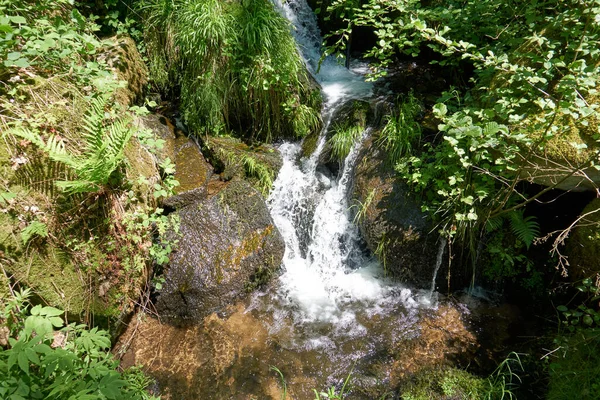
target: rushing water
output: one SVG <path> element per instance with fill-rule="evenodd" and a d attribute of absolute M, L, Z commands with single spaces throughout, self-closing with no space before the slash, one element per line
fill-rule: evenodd
<path fill-rule="evenodd" d="M 407 307 L 414 307 L 419 304 L 410 291 L 391 284 L 382 278 L 383 272 L 379 264 L 363 252 L 357 227 L 353 223 L 349 204 L 347 200 L 354 166 L 362 140 L 357 141 L 344 161 L 338 176 L 329 176 L 317 170 L 317 162 L 325 142 L 324 134 L 337 107 L 352 99 L 365 99 L 372 96 L 372 84 L 364 80 L 365 65 L 357 64 L 349 70 L 340 65 L 332 57 L 324 58 L 317 73 L 322 41 L 315 17 L 305 0 L 289 0 L 279 7 L 294 26 L 294 35 L 308 68 L 322 86 L 325 102 L 323 113 L 324 126 L 317 148 L 310 157 L 299 160 L 300 145 L 296 143 L 284 143 L 279 148 L 283 158 L 283 164 L 269 199 L 271 214 L 286 243 L 283 265 L 284 270 L 276 296 L 281 303 L 298 308 L 294 318 L 303 322 L 319 321 L 348 326 L 354 324 L 357 307 L 363 313 L 381 312 L 387 304 L 401 302 Z M 368 130 L 363 133 L 363 139 L 369 134 Z"/>
<path fill-rule="evenodd" d="M 345 378 L 351 374 L 352 399 L 380 399 L 405 379 L 424 370 L 435 369 L 450 359 L 455 360 L 472 350 L 476 341 L 465 318 L 470 312 L 462 303 L 433 301 L 433 290 L 416 291 L 385 279 L 381 266 L 370 254 L 366 253 L 348 203 L 354 167 L 359 160 L 360 147 L 370 132 L 368 128 L 353 146 L 336 176 L 317 166 L 325 144 L 325 134 L 336 109 L 352 98 L 367 99 L 371 97 L 371 84 L 364 81 L 365 65 L 357 64 L 349 71 L 331 59 L 324 60 L 318 74 L 317 69 L 321 40 L 314 17 L 304 0 L 287 0 L 280 8 L 294 24 L 296 38 L 309 68 L 322 87 L 325 100 L 323 111 L 324 129 L 312 156 L 301 158 L 301 144 L 288 142 L 279 146 L 283 165 L 275 182 L 268 203 L 274 221 L 286 242 L 281 275 L 262 291 L 254 293 L 251 298 L 205 319 L 201 325 L 180 329 L 149 318 L 138 331 L 132 331 L 140 343 L 134 353 L 149 364 L 157 381 L 166 386 L 173 398 L 198 399 L 310 399 L 315 397 L 312 389 L 340 388 Z M 436 273 L 441 264 L 446 245 L 444 241 L 439 246 Z M 272 370 L 275 365 L 287 382 L 287 398 L 280 376 Z"/>

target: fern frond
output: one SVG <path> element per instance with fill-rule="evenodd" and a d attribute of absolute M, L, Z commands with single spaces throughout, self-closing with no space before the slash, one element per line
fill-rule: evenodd
<path fill-rule="evenodd" d="M 104 133 L 105 115 L 104 111 L 106 104 L 106 99 L 100 97 L 92 100 L 83 122 L 83 129 L 84 131 L 82 135 L 86 142 L 86 150 L 93 153 L 99 150 L 103 146 L 104 140 Z"/>
<path fill-rule="evenodd" d="M 486 220 L 485 225 L 487 232 L 492 232 L 497 230 L 501 227 L 503 222 L 503 218 L 500 216 L 496 216 L 498 217 L 488 219 Z"/>
<path fill-rule="evenodd" d="M 39 133 L 33 131 L 27 128 L 21 127 L 16 127 L 8 130 L 5 134 L 10 134 L 14 135 L 31 142 L 35 145 L 43 149 L 44 147 L 44 143 Z"/>
<path fill-rule="evenodd" d="M 534 239 L 540 235 L 540 229 L 539 225 L 534 216 L 530 216 L 524 217 L 523 211 L 517 211 L 515 210 L 509 214 L 510 219 L 511 223 L 511 228 L 513 232 L 519 240 L 523 241 L 528 250 Z"/>
<path fill-rule="evenodd" d="M 46 224 L 36 220 L 33 221 L 26 227 L 21 231 L 21 236 L 24 246 L 31 240 L 31 238 L 35 236 L 44 237 L 44 238 L 48 236 L 48 229 Z"/>
<path fill-rule="evenodd" d="M 64 141 L 55 135 L 50 135 L 45 143 L 39 133 L 27 128 L 20 127 L 9 130 L 7 133 L 20 137 L 31 142 L 47 154 L 52 160 L 60 162 L 72 167 L 76 164 L 76 160 L 68 153 L 65 147 Z"/>

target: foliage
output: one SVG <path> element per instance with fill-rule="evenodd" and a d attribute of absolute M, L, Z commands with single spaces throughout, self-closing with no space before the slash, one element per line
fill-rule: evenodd
<path fill-rule="evenodd" d="M 347 25 L 331 34 L 334 44 L 327 52 L 344 51 L 355 27 L 370 27 L 377 37 L 376 45 L 365 54 L 375 60 L 378 68 L 372 78 L 386 75 L 386 70 L 400 55 L 419 56 L 428 48 L 430 61 L 453 69 L 457 76 L 471 75 L 470 83 L 458 80 L 460 87 L 452 87 L 444 93 L 432 110 L 439 123 L 439 135 L 418 144 L 408 154 L 394 149 L 392 140 L 381 141 L 391 154 L 400 176 L 412 184 L 413 190 L 423 195 L 423 209 L 431 214 L 443 234 L 467 244 L 474 251 L 473 244 L 480 240 L 488 221 L 507 215 L 519 240 L 528 248 L 540 231 L 533 220 L 514 213 L 547 192 L 551 186 L 534 194 L 520 192 L 518 183 L 524 178 L 521 169 L 526 167 L 535 172 L 543 162 L 567 162 L 566 172 L 555 180 L 559 183 L 586 167 L 597 168 L 599 148 L 597 89 L 599 81 L 600 1 L 571 0 L 564 2 L 531 2 L 517 4 L 510 0 L 436 0 L 431 2 L 378 0 L 335 0 L 330 3 L 328 13 L 337 13 Z M 393 123 L 401 111 L 400 106 L 388 124 L 391 133 L 408 126 Z M 566 148 L 553 155 L 557 141 Z"/>
<path fill-rule="evenodd" d="M 271 366 L 270 369 L 271 370 L 277 373 L 282 384 L 283 388 L 283 392 L 281 396 L 281 400 L 286 400 L 287 396 L 287 385 L 283 374 L 280 369 L 274 366 Z"/>
<path fill-rule="evenodd" d="M 334 386 L 329 387 L 326 391 L 322 391 L 320 392 L 313 388 L 315 395 L 315 400 L 343 400 L 346 396 L 346 391 L 352 375 L 352 370 L 346 377 L 342 385 L 339 389 Z"/>
<path fill-rule="evenodd" d="M 331 146 L 331 154 L 334 159 L 342 161 L 347 157 L 355 143 L 363 131 L 362 126 L 343 123 L 334 123 L 333 128 L 334 134 L 328 141 Z"/>
<path fill-rule="evenodd" d="M 165 89 L 174 84 L 180 89 L 183 114 L 190 128 L 197 134 L 233 131 L 251 140 L 257 139 L 268 141 L 281 136 L 302 136 L 315 129 L 319 123 L 318 110 L 319 99 L 315 98 L 306 72 L 296 49 L 287 21 L 279 15 L 269 0 L 259 0 L 242 3 L 199 0 L 191 1 L 169 0 L 140 1 L 140 10 L 148 21 L 145 32 L 152 77 L 159 87 Z"/>
<path fill-rule="evenodd" d="M 473 375 L 466 371 L 454 368 L 447 368 L 441 371 L 435 371 L 420 374 L 415 382 L 411 383 L 401 394 L 402 400 L 425 400 L 433 398 L 443 399 L 488 400 L 512 399 L 516 398 L 513 392 L 520 380 L 518 373 L 523 370 L 519 355 L 511 352 L 506 359 L 501 362 L 495 371 L 486 378 L 481 378 Z"/>
<path fill-rule="evenodd" d="M 377 143 L 386 153 L 388 161 L 394 166 L 405 157 L 412 155 L 414 148 L 419 148 L 421 137 L 421 126 L 416 120 L 422 110 L 422 106 L 412 93 L 404 98 L 400 98 L 397 106 L 391 113 L 386 116 L 386 123 L 379 136 Z"/>
<path fill-rule="evenodd" d="M 600 289 L 597 280 L 595 283 L 591 278 L 586 278 L 578 285 L 575 288 L 583 298 L 578 300 L 582 302 L 574 309 L 570 309 L 565 305 L 558 305 L 557 310 L 562 314 L 563 320 L 563 324 L 568 332 L 575 332 L 577 327 L 581 326 L 590 327 L 600 327 L 600 312 L 599 308 L 600 304 Z"/>
<path fill-rule="evenodd" d="M 18 292 L 0 312 L 0 320 L 9 323 L 11 330 L 8 348 L 0 350 L 0 395 L 4 398 L 13 400 L 26 399 L 153 399 L 144 390 L 149 382 L 138 369 L 121 374 L 116 369 L 117 365 L 109 351 L 111 344 L 106 332 L 95 328 L 88 330 L 85 325 L 65 324 L 61 316 L 64 312 L 55 308 L 38 305 L 31 308 L 24 303 L 30 292 Z"/>
<path fill-rule="evenodd" d="M 255 178 L 258 180 L 258 184 L 260 188 L 262 193 L 266 196 L 269 192 L 273 184 L 274 172 L 266 166 L 255 158 L 251 156 L 247 155 L 242 155 L 242 161 L 247 176 Z"/>
<path fill-rule="evenodd" d="M 586 400 L 596 399 L 600 390 L 600 333 L 597 328 L 584 328 L 576 330 L 572 333 L 561 335 L 555 340 L 557 347 L 553 353 L 547 358 L 549 362 L 548 368 L 550 377 L 547 399 L 552 400 L 575 398 Z"/>
<path fill-rule="evenodd" d="M 167 216 L 158 204 L 161 198 L 171 195 L 177 183 L 173 176 L 175 167 L 168 161 L 158 167 L 149 151 L 156 151 L 162 144 L 154 134 L 133 129 L 132 119 L 147 110 L 143 107 L 126 108 L 117 102 L 115 91 L 126 83 L 118 81 L 106 63 L 104 53 L 107 43 L 94 36 L 99 28 L 93 15 L 85 17 L 74 7 L 72 1 L 0 1 L 0 55 L 8 55 L 0 69 L 0 124 L 8 153 L 19 155 L 20 163 L 11 166 L 15 176 L 32 178 L 9 180 L 9 190 L 0 196 L 0 202 L 11 220 L 30 222 L 22 231 L 23 246 L 16 242 L 17 250 L 8 256 L 16 261 L 9 266 L 17 272 L 30 253 L 24 247 L 36 237 L 47 237 L 43 244 L 48 249 L 66 255 L 65 268 L 74 267 L 81 280 L 90 284 L 83 290 L 90 299 L 80 306 L 89 311 L 96 311 L 95 300 L 100 297 L 107 316 L 121 315 L 136 300 L 154 264 L 165 265 L 177 240 L 166 240 L 165 231 L 177 228 L 177 221 Z M 40 210 L 39 214 L 28 211 L 31 206 Z M 60 194 L 47 188 L 61 187 Z M 133 159 L 133 151 L 144 160 Z M 12 196 L 10 190 L 20 195 Z"/>
<path fill-rule="evenodd" d="M 123 157 L 124 149 L 133 133 L 130 123 L 122 118 L 106 118 L 105 111 L 107 99 L 101 97 L 93 100 L 82 124 L 84 131 L 81 136 L 85 140 L 82 153 L 78 154 L 73 150 L 67 150 L 63 141 L 55 135 L 50 135 L 45 142 L 39 133 L 26 128 L 19 127 L 6 132 L 30 141 L 47 153 L 52 160 L 63 163 L 73 171 L 77 178 L 69 181 L 60 180 L 55 182 L 58 187 L 69 193 L 95 192 L 103 190 L 109 186 L 117 187 L 121 182 L 121 178 L 117 176 Z"/>
<path fill-rule="evenodd" d="M 21 236 L 23 244 L 27 244 L 32 238 L 36 236 L 44 238 L 48 236 L 48 228 L 46 224 L 42 222 L 36 220 L 28 224 L 21 232 Z"/>

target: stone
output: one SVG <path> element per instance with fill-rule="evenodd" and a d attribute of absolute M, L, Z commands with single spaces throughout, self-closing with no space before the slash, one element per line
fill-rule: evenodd
<path fill-rule="evenodd" d="M 267 280 L 281 265 L 285 246 L 283 239 L 274 224 L 261 194 L 246 182 L 242 180 L 235 180 L 210 198 L 190 204 L 176 211 L 180 221 L 179 235 L 171 232 L 172 239 L 175 235 L 180 240 L 171 256 L 171 261 L 165 272 L 165 282 L 158 294 L 156 306 L 161 317 L 173 323 L 182 325 L 198 321 L 210 313 L 220 311 L 226 306 L 243 297 L 251 290 Z"/>
<path fill-rule="evenodd" d="M 213 173 L 213 168 L 205 159 L 196 142 L 191 138 L 180 136 L 174 141 L 175 163 L 175 179 L 179 182 L 179 186 L 175 187 L 175 195 L 168 198 L 163 201 L 163 205 L 174 208 L 181 208 L 196 201 L 205 199 L 208 195 L 208 185 Z"/>
<path fill-rule="evenodd" d="M 350 202 L 365 209 L 358 221 L 359 228 L 370 250 L 377 254 L 387 273 L 414 286 L 429 288 L 431 284 L 439 246 L 439 236 L 430 232 L 432 228 L 431 221 L 422 211 L 406 185 L 396 179 L 393 168 L 386 163 L 385 154 L 376 145 L 372 137 L 365 141 L 359 155 L 354 175 Z"/>
<path fill-rule="evenodd" d="M 112 46 L 107 46 L 97 59 L 106 61 L 107 65 L 113 72 L 117 79 L 126 82 L 126 86 L 116 90 L 115 97 L 119 103 L 126 107 L 133 104 L 141 99 L 144 89 L 148 82 L 148 71 L 141 55 L 139 52 L 135 43 L 129 36 L 116 36 L 111 38 Z"/>
<path fill-rule="evenodd" d="M 259 146 L 250 146 L 244 143 L 240 139 L 229 137 L 209 137 L 205 139 L 202 150 L 223 181 L 228 181 L 235 178 L 244 179 L 250 182 L 253 186 L 266 195 L 270 186 L 269 181 L 274 181 L 283 163 L 280 155 L 276 149 L 269 145 L 263 144 Z M 259 165 L 259 169 L 252 171 L 248 164 L 249 160 Z M 265 173 L 268 177 L 260 176 Z M 265 185 L 269 185 L 268 189 Z"/>

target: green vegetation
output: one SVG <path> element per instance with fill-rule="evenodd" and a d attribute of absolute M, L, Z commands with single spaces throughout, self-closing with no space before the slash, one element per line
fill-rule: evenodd
<path fill-rule="evenodd" d="M 186 122 L 196 135 L 233 132 L 249 141 L 260 140 L 268 142 L 279 137 L 301 137 L 315 130 L 319 123 L 319 96 L 312 86 L 296 49 L 288 22 L 276 12 L 271 2 L 267 0 L 223 2 L 217 0 L 174 1 L 154 0 L 138 3 L 146 21 L 144 32 L 150 66 L 151 78 L 161 90 L 179 90 L 183 114 Z"/>
<path fill-rule="evenodd" d="M 3 60 L 0 66 L 0 165 L 1 219 L 0 242 L 2 285 L 0 299 L 4 311 L 0 316 L 0 332 L 10 329 L 10 339 L 4 343 L 0 362 L 1 398 L 87 398 L 92 399 L 149 398 L 142 390 L 148 383 L 139 370 L 120 375 L 108 351 L 111 345 L 107 332 L 81 325 L 65 324 L 66 319 L 99 325 L 117 332 L 145 289 L 155 264 L 166 264 L 174 243 L 155 239 L 167 230 L 176 229 L 178 223 L 164 214 L 158 202 L 172 192 L 177 183 L 173 178 L 174 168 L 168 159 L 158 166 L 153 155 L 164 144 L 151 133 L 138 131 L 132 121 L 148 110 L 129 104 L 137 96 L 131 83 L 118 80 L 129 69 L 140 67 L 140 62 L 130 62 L 137 54 L 125 54 L 127 47 L 121 39 L 98 39 L 99 26 L 94 16 L 84 16 L 68 1 L 0 1 L 0 54 Z M 36 303 L 46 303 L 48 307 L 37 305 L 29 309 L 22 294 L 15 298 L 16 287 L 30 289 Z M 143 81 L 144 68 L 129 72 Z M 130 57 L 120 64 L 114 57 Z"/>
<path fill-rule="evenodd" d="M 25 290 L 15 294 L 0 311 L 0 322 L 9 329 L 0 333 L 8 336 L 1 338 L 9 343 L 9 347 L 0 350 L 0 396 L 5 399 L 15 400 L 28 399 L 157 399 L 146 393 L 144 389 L 151 383 L 137 368 L 120 373 L 115 369 L 118 365 L 110 353 L 111 342 L 107 332 L 94 328 L 90 330 L 85 325 L 71 324 L 65 325 L 62 316 L 64 311 L 51 307 L 29 306 L 27 300 L 31 293 Z"/>
<path fill-rule="evenodd" d="M 422 111 L 422 106 L 412 92 L 404 98 L 400 98 L 395 109 L 391 113 L 386 116 L 386 123 L 380 133 L 377 143 L 381 148 L 385 150 L 389 162 L 394 166 L 405 158 L 413 154 L 414 149 L 419 149 L 421 140 L 422 130 L 420 125 L 417 120 Z"/>
<path fill-rule="evenodd" d="M 368 1 L 339 0 L 323 3 L 329 13 L 345 22 L 345 26 L 329 35 L 334 42 L 329 52 L 344 51 L 355 27 L 370 27 L 377 38 L 374 47 L 364 55 L 375 60 L 376 68 L 373 77 L 386 76 L 386 69 L 400 57 L 420 57 L 428 47 L 427 59 L 454 72 L 458 86 L 449 88 L 433 107 L 432 112 L 438 122 L 439 135 L 422 140 L 420 129 L 414 121 L 419 109 L 411 97 L 404 99 L 390 116 L 378 142 L 388 152 L 400 176 L 411 184 L 414 191 L 422 195 L 424 210 L 430 213 L 442 233 L 475 253 L 474 245 L 495 226 L 499 229 L 501 225 L 489 222 L 501 217 L 508 219 L 517 238 L 527 250 L 540 231 L 523 211 L 527 205 L 558 185 L 566 186 L 570 178 L 586 168 L 595 170 L 600 152 L 597 109 L 600 53 L 596 44 L 600 37 L 598 22 L 600 10 L 596 1 L 534 2 L 519 5 L 503 0 L 465 1 L 439 0 L 431 2 L 374 0 Z M 527 177 L 549 186 L 537 193 L 525 193 L 518 184 Z M 553 162 L 568 166 L 545 181 L 540 169 Z M 470 76 L 468 84 L 460 77 Z M 476 256 L 472 255 L 473 268 Z"/>
<path fill-rule="evenodd" d="M 523 369 L 519 355 L 512 352 L 505 360 L 501 362 L 495 371 L 488 378 L 479 378 L 464 370 L 453 368 L 447 368 L 440 370 L 432 371 L 428 374 L 420 374 L 415 382 L 403 392 L 401 398 L 405 400 L 450 399 L 479 400 L 516 399 L 513 391 L 521 381 L 519 374 Z"/>

